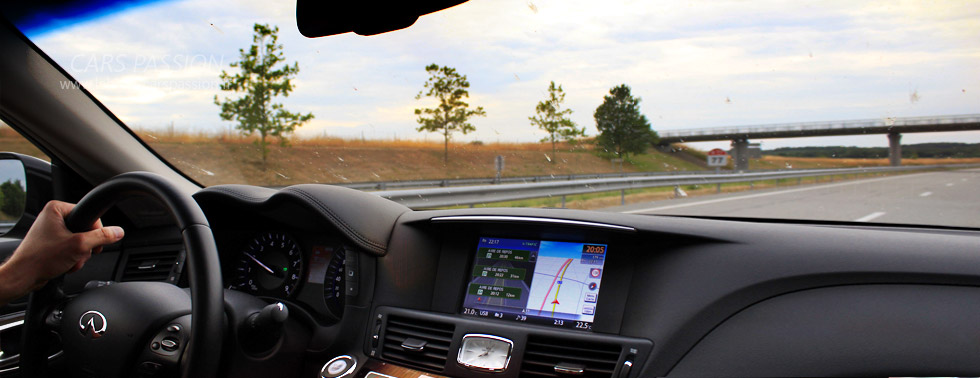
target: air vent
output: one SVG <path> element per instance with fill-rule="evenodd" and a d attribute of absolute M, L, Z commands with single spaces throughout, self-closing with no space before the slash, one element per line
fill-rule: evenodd
<path fill-rule="evenodd" d="M 129 251 L 120 281 L 124 282 L 129 281 L 161 281 L 165 282 L 176 283 L 183 261 L 183 254 L 179 245 L 171 246 L 135 249 Z"/>
<path fill-rule="evenodd" d="M 531 335 L 528 339 L 520 372 L 520 376 L 549 377 L 612 377 L 620 357 L 622 346 L 614 344 L 605 344 L 588 341 L 583 341 L 544 337 Z"/>
<path fill-rule="evenodd" d="M 382 357 L 392 361 L 431 371 L 441 371 L 445 368 L 450 345 L 452 341 L 455 327 L 453 324 L 429 321 L 397 315 L 389 315 L 385 329 L 382 352 Z"/>

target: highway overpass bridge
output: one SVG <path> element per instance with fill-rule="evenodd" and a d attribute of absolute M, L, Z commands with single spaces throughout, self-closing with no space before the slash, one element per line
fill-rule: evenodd
<path fill-rule="evenodd" d="M 901 147 L 900 142 L 902 133 L 942 132 L 980 130 L 980 114 L 916 117 L 901 117 L 844 121 L 812 122 L 706 128 L 700 129 L 666 130 L 659 133 L 661 144 L 731 140 L 733 149 L 734 170 L 748 170 L 748 147 L 750 139 L 762 139 L 875 134 L 886 134 L 889 141 L 889 159 L 892 166 L 901 165 Z"/>

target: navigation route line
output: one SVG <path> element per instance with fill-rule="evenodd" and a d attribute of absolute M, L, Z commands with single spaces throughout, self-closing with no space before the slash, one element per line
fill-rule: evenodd
<path fill-rule="evenodd" d="M 554 276 L 553 281 L 548 291 L 545 296 L 539 309 L 539 316 L 543 309 L 548 297 L 556 282 L 559 278 L 559 275 L 563 276 L 564 272 L 571 263 L 572 263 L 573 259 L 569 258 L 565 262 L 559 269 Z M 554 312 L 552 311 L 552 317 Z"/>

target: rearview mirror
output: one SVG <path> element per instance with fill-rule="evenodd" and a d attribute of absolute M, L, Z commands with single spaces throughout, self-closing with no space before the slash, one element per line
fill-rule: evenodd
<path fill-rule="evenodd" d="M 297 0 L 296 12 L 298 29 L 304 36 L 312 38 L 353 32 L 365 36 L 388 32 L 409 27 L 421 16 L 460 4 L 469 0 L 438 0 L 390 1 L 336 0 Z"/>

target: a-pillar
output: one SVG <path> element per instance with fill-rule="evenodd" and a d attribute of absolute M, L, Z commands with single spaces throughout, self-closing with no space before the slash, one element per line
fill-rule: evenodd
<path fill-rule="evenodd" d="M 749 168 L 748 144 L 749 146 L 748 139 L 736 139 L 731 142 L 732 150 L 732 156 L 734 163 L 734 171 L 747 171 Z"/>
<path fill-rule="evenodd" d="M 889 147 L 889 161 L 891 166 L 901 166 L 902 153 L 900 141 L 901 141 L 901 134 L 897 133 L 888 133 Z"/>

